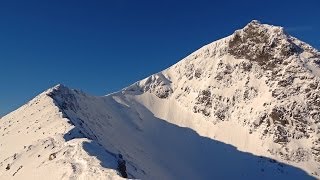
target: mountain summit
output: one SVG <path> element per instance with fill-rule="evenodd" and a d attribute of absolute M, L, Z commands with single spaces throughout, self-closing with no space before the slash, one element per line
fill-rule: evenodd
<path fill-rule="evenodd" d="M 228 49 L 228 53 L 239 59 L 240 58 L 247 59 L 258 63 L 265 69 L 270 69 L 282 63 L 286 59 L 293 55 L 299 54 L 305 51 L 313 52 L 316 53 L 313 48 L 301 42 L 287 34 L 282 27 L 266 25 L 267 24 L 262 24 L 258 21 L 254 20 L 247 25 L 242 29 L 235 32 L 232 37 L 229 43 Z"/>
<path fill-rule="evenodd" d="M 320 53 L 309 45 L 287 34 L 282 27 L 263 24 L 255 20 L 227 37 L 216 41 L 201 48 L 167 69 L 143 79 L 120 91 L 102 97 L 92 96 L 62 85 L 58 85 L 42 93 L 26 104 L 0 120 L 0 179 L 42 179 L 49 176 L 58 179 L 119 179 L 124 178 L 155 179 L 280 179 L 288 178 L 301 179 L 319 178 L 320 148 Z"/>

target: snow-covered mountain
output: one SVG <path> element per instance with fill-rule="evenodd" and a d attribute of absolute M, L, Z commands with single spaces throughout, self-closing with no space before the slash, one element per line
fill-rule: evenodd
<path fill-rule="evenodd" d="M 0 179 L 120 179 L 124 177 L 144 179 L 279 179 L 287 178 L 302 179 L 319 179 L 320 171 L 320 53 L 309 45 L 287 34 L 282 27 L 267 25 L 253 20 L 242 29 L 225 38 L 206 45 L 167 69 L 140 81 L 118 92 L 101 97 L 91 96 L 79 91 L 70 89 L 62 85 L 58 85 L 44 92 L 17 110 L 0 119 Z M 119 162 L 125 162 L 125 171 L 119 166 Z"/>

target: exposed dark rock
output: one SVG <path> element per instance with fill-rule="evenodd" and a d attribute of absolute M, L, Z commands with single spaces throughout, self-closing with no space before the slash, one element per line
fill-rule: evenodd
<path fill-rule="evenodd" d="M 126 169 L 126 162 L 123 158 L 121 154 L 118 155 L 118 159 L 117 164 L 118 162 L 118 166 L 117 168 L 123 178 L 127 178 L 128 177 Z"/>
<path fill-rule="evenodd" d="M 274 138 L 274 142 L 277 143 L 284 143 L 288 142 L 288 136 L 287 132 L 284 127 L 280 126 L 276 126 Z"/>
<path fill-rule="evenodd" d="M 207 116 L 210 116 L 210 111 L 212 107 L 212 102 L 211 91 L 209 90 L 202 90 L 199 94 L 197 98 L 196 97 L 196 102 L 194 107 L 193 110 L 195 113 L 199 113 L 200 111 L 203 115 Z"/>
<path fill-rule="evenodd" d="M 56 158 L 56 153 L 53 153 L 49 155 L 49 160 L 52 160 Z"/>
<path fill-rule="evenodd" d="M 272 118 L 275 123 L 279 122 L 279 123 L 284 126 L 289 123 L 288 122 L 285 118 L 285 116 L 286 110 L 284 108 L 274 108 L 269 116 L 270 117 Z"/>
<path fill-rule="evenodd" d="M 292 84 L 294 80 L 294 77 L 290 76 L 289 77 L 285 79 L 278 82 L 278 85 L 282 87 L 284 87 L 288 86 Z"/>
<path fill-rule="evenodd" d="M 4 169 L 9 170 L 10 170 L 10 166 L 11 168 L 10 164 L 7 164 L 6 168 Z"/>
<path fill-rule="evenodd" d="M 285 59 L 294 54 L 301 52 L 301 49 L 290 40 L 284 31 L 280 28 L 274 28 L 272 32 L 266 28 L 265 25 L 260 24 L 260 22 L 256 21 L 251 21 L 243 30 L 235 32 L 232 39 L 230 40 L 228 52 L 232 55 L 239 59 L 248 59 L 252 61 L 256 62 L 264 69 L 272 70 Z M 277 36 L 275 37 L 271 37 L 271 33 Z M 279 53 L 280 57 L 277 56 Z M 281 41 L 284 39 L 286 41 Z"/>
<path fill-rule="evenodd" d="M 250 71 L 252 67 L 252 63 L 250 62 L 241 62 L 240 64 L 240 68 L 244 70 L 245 71 L 249 72 Z"/>
<path fill-rule="evenodd" d="M 196 69 L 194 75 L 196 78 L 200 78 L 202 74 L 202 73 L 201 69 Z"/>

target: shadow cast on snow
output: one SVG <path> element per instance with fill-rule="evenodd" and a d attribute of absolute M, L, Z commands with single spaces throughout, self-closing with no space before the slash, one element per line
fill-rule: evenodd
<path fill-rule="evenodd" d="M 201 136 L 195 131 L 189 128 L 177 126 L 162 119 L 155 117 L 153 113 L 143 106 L 135 103 L 132 107 L 133 107 L 140 112 L 143 112 L 148 117 L 147 121 L 153 126 L 149 127 L 149 132 L 148 136 L 152 136 L 153 142 L 157 148 L 158 152 L 154 155 L 159 162 L 165 166 L 167 166 L 167 170 L 171 172 L 177 179 L 258 179 L 281 179 L 285 178 L 304 179 L 315 179 L 302 169 L 283 163 L 267 157 L 259 156 L 246 152 L 239 151 L 235 146 Z"/>
<path fill-rule="evenodd" d="M 189 128 L 180 127 L 158 118 L 154 116 L 152 112 L 140 105 L 134 105 L 131 107 L 124 106 L 114 101 L 113 109 L 117 112 L 121 112 L 125 118 L 129 118 L 124 114 L 136 111 L 143 112 L 144 116 L 140 121 L 143 121 L 143 128 L 140 132 L 142 136 L 148 137 L 152 142 L 141 148 L 151 157 L 152 161 L 156 162 L 171 175 L 176 179 L 281 179 L 285 178 L 304 179 L 315 179 L 303 170 L 299 168 L 279 162 L 273 159 L 239 151 L 236 147 L 205 137 L 201 136 L 196 132 Z M 97 157 L 103 167 L 111 169 L 117 169 L 117 158 L 115 154 L 107 150 L 96 140 L 83 143 L 83 148 L 92 156 Z M 74 128 L 64 137 L 66 141 L 76 138 L 86 137 L 81 131 L 81 128 L 76 123 Z M 122 120 L 119 121 L 137 121 L 130 119 Z M 131 141 L 130 136 L 126 140 Z M 91 127 L 94 129 L 99 127 Z M 121 129 L 117 132 L 121 133 Z M 149 146 L 151 143 L 153 147 Z"/>

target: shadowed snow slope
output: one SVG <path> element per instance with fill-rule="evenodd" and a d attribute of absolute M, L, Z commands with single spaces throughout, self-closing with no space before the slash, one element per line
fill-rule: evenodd
<path fill-rule="evenodd" d="M 26 179 L 41 179 L 50 175 L 54 179 L 120 179 L 122 175 L 117 170 L 118 159 L 117 154 L 122 154 L 126 164 L 126 170 L 129 178 L 152 179 L 280 179 L 288 178 L 301 179 L 314 179 L 320 172 L 319 166 L 320 156 L 319 124 L 320 118 L 319 73 L 320 55 L 317 50 L 289 35 L 280 27 L 262 24 L 257 21 L 253 21 L 232 35 L 203 47 L 171 67 L 136 83 L 116 93 L 101 97 L 96 97 L 59 85 L 44 92 L 28 103 L 0 120 L 0 179 Z"/>

